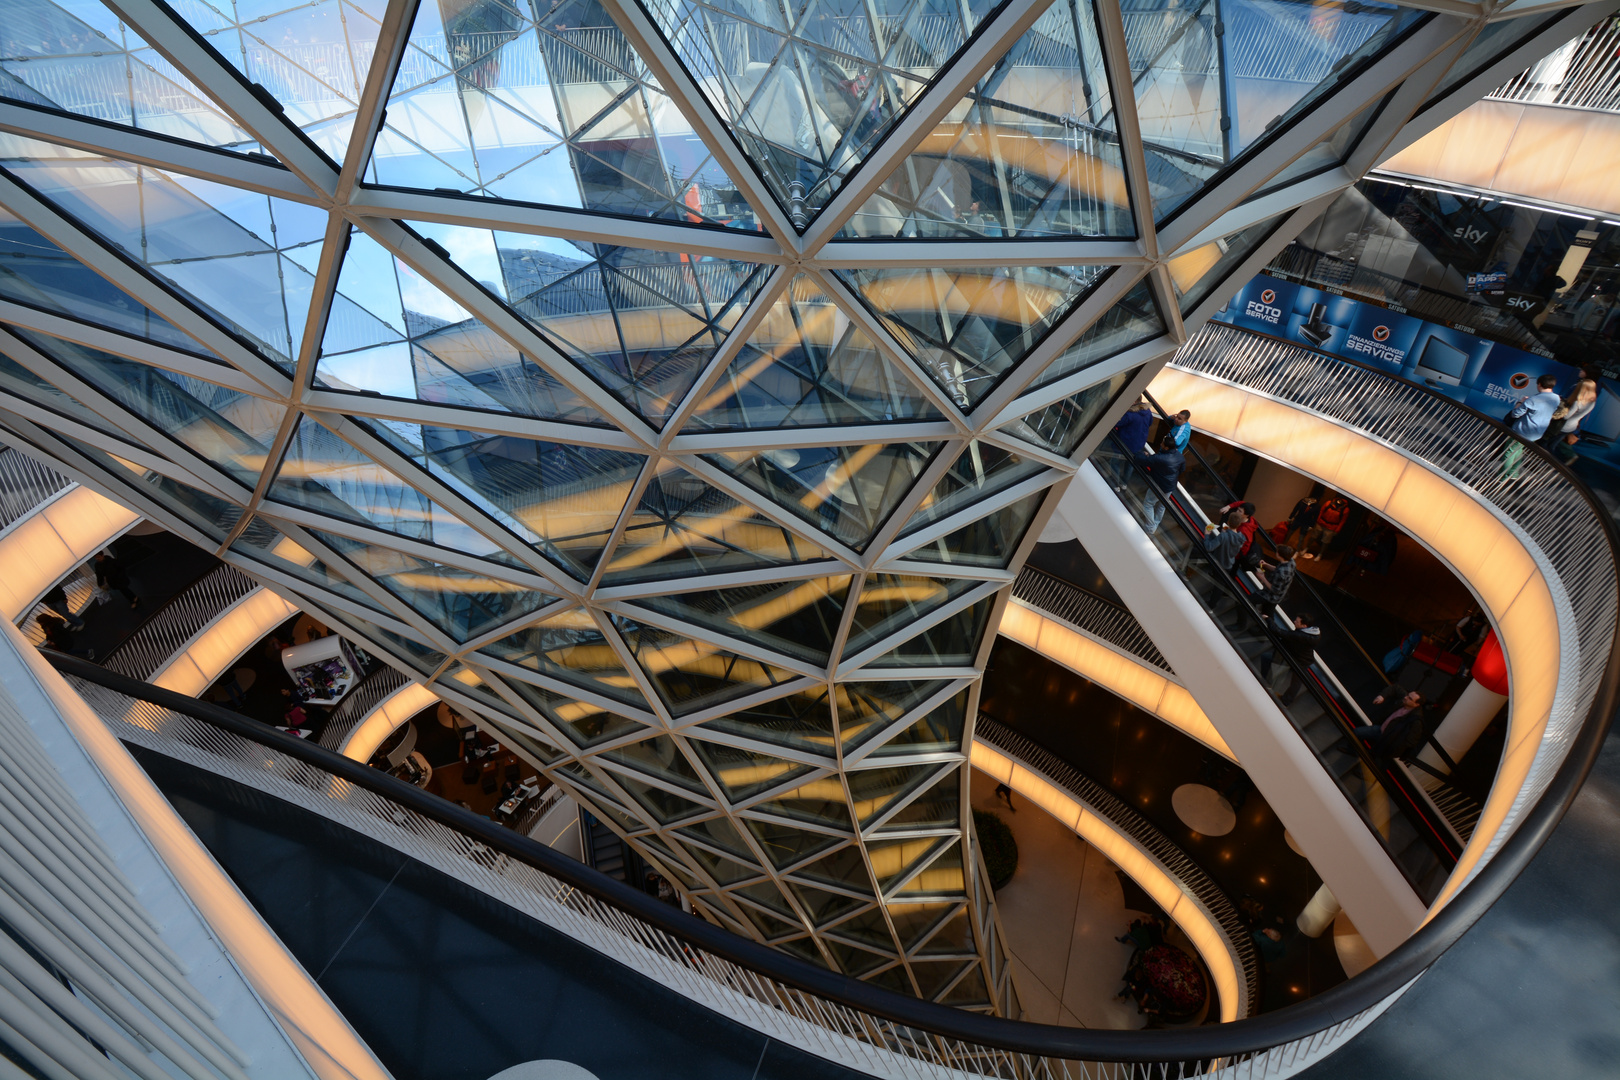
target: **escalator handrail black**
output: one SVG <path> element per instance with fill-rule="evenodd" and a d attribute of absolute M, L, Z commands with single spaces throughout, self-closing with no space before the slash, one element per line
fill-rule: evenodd
<path fill-rule="evenodd" d="M 1448 866 L 1454 866 L 1461 852 L 1452 827 L 1426 797 L 1422 796 L 1408 775 L 1379 760 L 1351 731 L 1359 725 L 1324 683 L 1293 656 L 1277 635 L 1268 611 L 1257 611 L 1235 576 L 1212 564 L 1211 578 L 1219 582 L 1241 608 L 1254 612 L 1274 654 L 1273 663 L 1286 664 L 1329 716 L 1334 718 L 1355 755 L 1390 796 L 1391 801 L 1412 824 L 1425 843 Z M 1171 512 L 1165 516 L 1173 518 L 1192 538 L 1191 550 L 1203 561 L 1211 561 L 1202 544 L 1203 528 L 1178 496 L 1160 492 Z M 1161 492 L 1138 458 L 1114 432 L 1106 437 L 1123 455 L 1125 461 L 1151 491 Z M 1328 670 L 1318 658 L 1319 665 Z"/>
<path fill-rule="evenodd" d="M 1388 681 L 1382 668 L 1366 650 L 1359 640 L 1352 634 L 1318 590 L 1309 575 L 1296 575 L 1295 579 L 1304 589 L 1315 606 L 1312 610 L 1323 613 L 1331 620 L 1336 631 L 1341 638 L 1349 642 L 1379 678 Z M 1218 484 L 1228 503 L 1242 502 L 1242 497 L 1236 494 L 1217 471 L 1213 469 L 1201 453 L 1189 443 L 1187 450 L 1194 457 L 1205 474 Z M 1266 529 L 1257 528 L 1255 535 L 1265 551 L 1276 554 L 1276 546 Z M 1144 390 L 1143 396 L 1161 419 L 1168 421 L 1168 414 L 1152 395 Z"/>
<path fill-rule="evenodd" d="M 1064 1060 L 1180 1063 L 1232 1057 L 1304 1041 L 1385 1002 L 1429 967 L 1475 923 L 1528 865 L 1573 801 L 1602 748 L 1620 688 L 1620 650 L 1611 650 L 1593 709 L 1547 789 L 1496 854 L 1445 907 L 1394 950 L 1363 973 L 1308 1000 L 1278 1011 L 1217 1026 L 1148 1032 L 1068 1028 L 988 1016 L 927 1002 L 833 973 L 684 914 L 643 893 L 598 874 L 565 855 L 385 773 L 212 704 L 109 672 L 88 661 L 41 649 L 46 659 L 64 673 L 196 719 L 299 760 L 390 800 L 537 869 L 659 929 L 768 978 L 886 1020 L 969 1043 Z"/>

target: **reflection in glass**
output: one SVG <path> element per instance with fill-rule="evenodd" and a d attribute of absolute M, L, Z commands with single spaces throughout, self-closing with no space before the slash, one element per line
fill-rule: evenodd
<path fill-rule="evenodd" d="M 1065 456 L 1073 454 L 1079 445 L 1091 432 L 1096 422 L 1141 369 L 1132 368 L 1008 424 L 1000 430 L 1006 434 Z"/>
<path fill-rule="evenodd" d="M 825 665 L 838 630 L 851 578 L 850 574 L 833 577 L 775 582 L 640 599 L 637 603 L 729 637 L 738 638 L 814 664 Z"/>
<path fill-rule="evenodd" d="M 424 470 L 582 579 L 593 572 L 645 459 L 639 455 L 598 448 L 396 421 L 374 420 L 367 425 Z"/>
<path fill-rule="evenodd" d="M 644 581 L 780 566 L 831 558 L 823 549 L 803 539 L 667 459 L 662 459 L 630 516 L 604 572 L 601 583 L 608 586 Z"/>
<path fill-rule="evenodd" d="M 847 830 L 852 828 L 843 785 L 836 772 L 802 782 L 788 791 L 778 793 L 752 806 L 750 810 L 762 814 L 771 814 L 832 828 Z"/>
<path fill-rule="evenodd" d="M 499 0 L 425 0 L 419 6 L 371 160 L 371 177 L 379 184 L 459 191 L 624 215 L 758 229 L 753 212 L 604 9 L 594 0 L 559 3 L 514 4 Z"/>
<path fill-rule="evenodd" d="M 772 665 L 733 654 L 714 645 L 614 615 L 615 626 L 673 714 L 684 715 L 793 680 L 798 676 Z"/>
<path fill-rule="evenodd" d="M 1148 280 L 1144 278 L 1041 372 L 1033 386 L 1045 386 L 1148 340 L 1166 334 L 1166 328 L 1160 316 Z"/>
<path fill-rule="evenodd" d="M 195 341 L 0 207 L 0 297 L 49 312 L 177 349 L 217 359 Z"/>
<path fill-rule="evenodd" d="M 758 452 L 741 451 L 709 456 L 708 460 L 762 493 L 779 506 L 794 513 L 859 551 L 866 545 L 902 499 L 925 467 L 934 447 L 927 443 L 873 444 L 858 446 L 810 447 Z"/>
<path fill-rule="evenodd" d="M 702 724 L 700 728 L 823 755 L 831 759 L 835 754 L 832 716 L 825 687 L 818 687 L 738 710 Z"/>
<path fill-rule="evenodd" d="M 231 549 L 371 608 L 377 608 L 377 601 L 265 518 L 256 515 L 232 545 Z"/>
<path fill-rule="evenodd" d="M 1041 462 L 990 443 L 974 439 L 967 446 L 906 523 L 901 536 L 912 533 L 1042 472 L 1046 466 Z"/>
<path fill-rule="evenodd" d="M 835 688 L 840 732 L 846 751 L 877 735 L 948 684 L 943 681 L 894 680 L 839 683 Z"/>
<path fill-rule="evenodd" d="M 844 0 L 788 7 L 765 0 L 656 0 L 645 5 L 675 52 L 797 226 L 802 228 L 971 34 L 992 5 L 988 0 L 891 0 L 880 7 Z"/>
<path fill-rule="evenodd" d="M 385 0 L 304 0 L 296 6 L 259 0 L 196 0 L 176 5 L 176 12 L 251 83 L 261 85 L 282 105 L 286 119 L 298 127 L 335 162 L 344 161 L 360 90 L 364 86 L 386 5 Z"/>
<path fill-rule="evenodd" d="M 761 751 L 693 738 L 689 743 L 710 773 L 721 785 L 728 800 L 733 804 L 742 802 L 759 793 L 791 781 L 812 771 L 810 766 L 789 761 Z"/>
<path fill-rule="evenodd" d="M 708 797 L 709 793 L 697 773 L 668 735 L 659 735 L 652 738 L 604 752 L 603 757 L 657 777 L 665 781 L 687 789 L 703 797 Z"/>
<path fill-rule="evenodd" d="M 531 587 L 337 535 L 311 530 L 312 535 L 344 556 L 369 578 L 378 582 L 450 636 L 464 642 L 547 604 L 557 597 Z"/>
<path fill-rule="evenodd" d="M 747 829 L 764 851 L 772 866 L 780 871 L 803 861 L 840 843 L 840 837 L 798 828 L 783 822 L 749 817 L 744 819 Z"/>
<path fill-rule="evenodd" d="M 24 400 L 32 402 L 126 443 L 130 442 L 130 437 L 84 404 L 0 352 L 0 390 Z"/>
<path fill-rule="evenodd" d="M 889 667 L 970 667 L 974 665 L 976 651 L 995 601 L 995 597 L 988 597 L 951 616 L 872 661 L 867 666 L 876 668 Z"/>
<path fill-rule="evenodd" d="M 939 419 L 941 415 L 923 398 L 907 377 L 880 351 L 869 335 L 839 310 L 811 275 L 801 273 L 794 277 L 717 384 L 705 396 L 687 427 L 689 431 L 742 429 Z"/>
<path fill-rule="evenodd" d="M 1311 102 L 1354 60 L 1380 52 L 1417 14 L 1377 0 L 1333 0 L 1305 5 L 1285 0 L 1230 0 L 1185 4 L 1178 0 L 1143 0 L 1124 9 L 1126 41 L 1145 150 L 1156 220 L 1162 220 L 1195 193 L 1212 174 Z"/>
<path fill-rule="evenodd" d="M 983 568 L 1006 569 L 1047 493 L 1040 491 L 1018 500 L 906 554 L 907 559 Z"/>
<path fill-rule="evenodd" d="M 256 149 L 256 141 L 132 29 L 101 4 L 38 0 L 7 0 L 4 22 L 0 20 L 0 96 L 206 145 L 239 150 Z"/>
<path fill-rule="evenodd" d="M 576 609 L 548 616 L 537 623 L 483 647 L 482 652 L 509 662 L 630 704 L 645 707 L 645 703 L 635 679 L 626 669 L 618 655 L 586 610 Z"/>
<path fill-rule="evenodd" d="M 131 164 L 19 136 L 0 134 L 0 163 L 98 235 L 155 274 L 226 327 L 252 342 L 268 359 L 289 371 L 301 345 L 327 218 L 323 210 L 195 178 Z"/>
<path fill-rule="evenodd" d="M 859 597 L 843 655 L 847 659 L 878 641 L 902 630 L 907 626 L 980 583 L 972 580 L 923 577 L 914 575 L 872 574 L 867 578 Z"/>
<path fill-rule="evenodd" d="M 952 753 L 961 751 L 967 708 L 969 691 L 964 689 L 928 711 L 923 716 L 873 751 L 873 757 L 927 753 Z"/>
<path fill-rule="evenodd" d="M 316 381 L 321 388 L 523 415 L 605 427 L 606 421 L 564 384 L 524 355 L 427 280 L 360 230 L 351 229 L 317 364 Z"/>
<path fill-rule="evenodd" d="M 892 833 L 911 831 L 952 829 L 960 825 L 960 768 L 951 768 L 939 779 L 931 783 L 928 789 L 886 821 L 881 827 L 881 832 Z"/>
<path fill-rule="evenodd" d="M 1110 271 L 1107 266 L 1057 265 L 1048 267 L 1008 267 L 952 269 L 882 267 L 836 271 L 939 386 L 964 410 L 979 401 L 1044 338 L 1053 325 Z"/>
<path fill-rule="evenodd" d="M 283 418 L 284 408 L 273 402 L 175 372 L 128 360 L 90 347 L 17 329 L 16 334 L 157 430 L 173 438 L 208 463 L 218 466 L 251 490 L 264 469 L 269 450 Z"/>
<path fill-rule="evenodd" d="M 604 709 L 600 706 L 572 699 L 516 678 L 509 678 L 505 681 L 526 701 L 549 719 L 579 747 L 586 748 L 617 739 L 632 733 L 646 730 L 645 725 Z"/>
<path fill-rule="evenodd" d="M 767 268 L 747 261 L 440 225 L 414 224 L 418 231 L 443 246 L 462 270 L 496 295 L 593 379 L 654 426 L 661 427 L 712 358 L 768 276 Z"/>
<path fill-rule="evenodd" d="M 1207 296 L 1224 281 L 1233 270 L 1269 236 L 1287 215 L 1283 214 L 1267 219 L 1238 232 L 1220 238 L 1178 255 L 1169 262 L 1168 267 L 1181 310 L 1185 314 L 1189 313 Z"/>
<path fill-rule="evenodd" d="M 1135 230 L 1093 6 L 1083 0 L 1057 0 L 984 76 L 851 219 L 841 235 L 864 237 L 936 237 L 1135 236 Z"/>

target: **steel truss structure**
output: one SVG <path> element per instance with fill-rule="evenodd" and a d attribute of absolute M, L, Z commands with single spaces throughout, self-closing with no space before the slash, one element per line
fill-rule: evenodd
<path fill-rule="evenodd" d="M 1401 142 L 1438 123 L 1611 11 L 1615 4 L 1234 0 L 820 0 L 558 0 L 105 0 L 0 0 L 0 417 L 12 440 L 283 592 L 471 714 L 596 813 L 713 921 L 852 975 L 965 1008 L 1017 1012 L 968 812 L 966 757 L 982 670 L 1010 584 L 1078 463 L 1178 345 L 1327 202 Z"/>

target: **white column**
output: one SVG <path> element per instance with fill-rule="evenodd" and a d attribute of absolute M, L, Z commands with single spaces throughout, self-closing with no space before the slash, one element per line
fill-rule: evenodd
<path fill-rule="evenodd" d="M 1310 938 L 1318 938 L 1330 927 L 1341 910 L 1341 906 L 1331 890 L 1324 884 L 1317 891 L 1296 919 L 1296 924 L 1301 933 Z"/>
<path fill-rule="evenodd" d="M 1473 679 L 1432 735 L 1454 763 L 1461 760 L 1508 699 L 1506 695 L 1495 692 Z M 1431 746 L 1425 746 L 1418 756 L 1419 760 L 1442 773 L 1449 773 L 1449 768 Z"/>
<path fill-rule="evenodd" d="M 1415 930 L 1425 915 L 1425 906 L 1308 745 L 1095 468 L 1087 462 L 1065 494 L 1058 509 L 1249 774 L 1323 880 L 1379 955 L 1388 953 Z"/>

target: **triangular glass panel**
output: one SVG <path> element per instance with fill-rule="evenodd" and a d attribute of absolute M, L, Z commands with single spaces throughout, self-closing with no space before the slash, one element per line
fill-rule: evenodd
<path fill-rule="evenodd" d="M 587 611 L 577 608 L 545 617 L 537 623 L 483 647 L 480 652 L 645 709 L 646 704 L 633 675 L 625 668 L 618 655 Z"/>
<path fill-rule="evenodd" d="M 131 443 L 130 436 L 79 400 L 0 353 L 0 390 L 39 405 L 55 413 L 103 433 L 120 442 Z M 0 295 L 4 294 L 4 263 L 0 261 Z M 4 259 L 4 242 L 0 239 L 0 260 Z M 18 328 L 12 327 L 13 332 L 22 333 Z"/>
<path fill-rule="evenodd" d="M 510 713 L 515 711 L 512 705 L 507 701 L 489 684 L 481 674 L 460 661 L 456 661 L 435 681 L 441 684 L 447 684 L 459 691 L 480 699 L 490 705 Z M 548 746 L 545 752 L 537 755 L 543 760 L 550 761 L 561 755 L 559 750 Z M 530 739 L 532 744 L 539 739 Z"/>
<path fill-rule="evenodd" d="M 939 999 L 940 1003 L 957 1008 L 970 1009 L 990 1006 L 990 1000 L 982 967 L 975 965 L 956 984 Z"/>
<path fill-rule="evenodd" d="M 864 548 L 923 472 L 936 445 L 928 443 L 871 444 L 856 446 L 839 446 L 735 452 L 707 456 L 708 460 L 784 508 L 857 550 Z"/>
<path fill-rule="evenodd" d="M 257 143 L 136 32 L 101 4 L 57 3 L 46 0 L 9 0 L 0 38 L 0 96 L 205 145 L 236 150 L 253 150 Z"/>
<path fill-rule="evenodd" d="M 903 949 L 909 953 L 915 946 L 947 917 L 951 911 L 958 909 L 960 904 L 949 901 L 934 901 L 918 903 L 892 903 L 887 905 L 887 910 Z"/>
<path fill-rule="evenodd" d="M 930 861 L 927 868 L 900 887 L 895 896 L 900 898 L 943 895 L 948 896 L 963 895 L 966 884 L 961 855 L 962 849 L 960 841 L 952 841 L 942 854 Z"/>
<path fill-rule="evenodd" d="M 620 771 L 612 771 L 613 779 L 662 825 L 667 825 L 713 811 L 711 807 L 706 807 L 667 790 L 641 781 Z"/>
<path fill-rule="evenodd" d="M 599 705 L 578 701 L 550 691 L 517 678 L 508 678 L 506 683 L 526 701 L 551 720 L 578 746 L 586 748 L 647 729 L 645 725 L 604 709 Z"/>
<path fill-rule="evenodd" d="M 890 738 L 872 751 L 873 757 L 933 753 L 955 753 L 961 751 L 969 693 L 968 689 L 963 689 Z"/>
<path fill-rule="evenodd" d="M 873 895 L 872 883 L 858 845 L 851 844 L 794 870 L 793 876 L 814 882 L 820 882 L 869 897 Z"/>
<path fill-rule="evenodd" d="M 826 944 L 843 973 L 853 978 L 860 978 L 881 966 L 892 961 L 893 956 L 877 954 L 829 939 Z"/>
<path fill-rule="evenodd" d="M 524 355 L 426 279 L 359 229 L 351 229 L 326 327 L 315 375 L 318 388 L 543 418 L 601 427 L 608 423 L 568 387 Z"/>
<path fill-rule="evenodd" d="M 1079 339 L 1049 364 L 1038 377 L 1033 386 L 1046 386 L 1064 377 L 1098 363 L 1131 347 L 1167 333 L 1148 282 L 1144 278 L 1082 334 Z"/>
<path fill-rule="evenodd" d="M 491 576 L 314 529 L 312 535 L 341 554 L 371 579 L 378 582 L 456 640 L 463 643 L 501 624 L 512 621 L 557 599 L 555 595 Z"/>
<path fill-rule="evenodd" d="M 763 872 L 755 867 L 739 863 L 708 851 L 694 845 L 686 845 L 685 849 L 711 876 L 718 885 L 727 886 L 763 876 Z"/>
<path fill-rule="evenodd" d="M 395 655 L 423 674 L 430 674 L 442 666 L 447 658 L 445 654 L 411 638 L 404 636 L 344 611 L 341 616 L 343 620 L 354 625 L 361 633 L 384 646 Z"/>
<path fill-rule="evenodd" d="M 841 235 L 856 237 L 988 238 L 1058 236 L 1133 237 L 1135 228 L 1093 5 L 1082 0 L 1056 0 L 982 78 L 846 225 Z"/>
<path fill-rule="evenodd" d="M 767 881 L 740 887 L 731 891 L 735 894 L 743 897 L 762 907 L 776 913 L 785 919 L 794 920 L 795 930 L 802 932 L 802 927 L 797 926 L 798 915 L 794 912 L 791 905 L 772 882 Z"/>
<path fill-rule="evenodd" d="M 906 523 L 901 533 L 903 537 L 1042 472 L 1047 466 L 1034 458 L 979 440 L 972 440 Z"/>
<path fill-rule="evenodd" d="M 859 823 L 864 827 L 880 815 L 892 804 L 927 782 L 936 774 L 939 766 L 935 764 L 919 766 L 899 766 L 853 769 L 844 774 Z"/>
<path fill-rule="evenodd" d="M 673 714 L 684 715 L 799 678 L 795 674 L 769 664 L 734 654 L 713 645 L 615 615 L 615 626 Z"/>
<path fill-rule="evenodd" d="M 836 744 L 826 688 L 819 686 L 813 689 L 792 694 L 730 713 L 699 725 L 698 730 L 711 730 L 798 750 L 834 757 Z"/>
<path fill-rule="evenodd" d="M 826 827 L 852 831 L 843 785 L 835 773 L 804 781 L 790 790 L 776 794 L 752 806 L 752 810 L 816 824 Z"/>
<path fill-rule="evenodd" d="M 536 760 L 549 764 L 556 764 L 563 756 L 562 752 L 550 742 L 527 731 L 519 730 L 504 717 L 493 719 L 486 715 L 481 721 L 496 737 L 501 743 L 526 752 Z M 463 671 L 453 666 L 445 676 L 460 682 Z"/>
<path fill-rule="evenodd" d="M 692 738 L 688 743 L 724 791 L 729 801 L 739 803 L 765 790 L 779 786 L 811 771 L 811 767 L 752 750 Z"/>
<path fill-rule="evenodd" d="M 744 822 L 775 868 L 780 871 L 803 861 L 842 842 L 839 837 L 808 831 L 778 822 L 744 818 Z"/>
<path fill-rule="evenodd" d="M 768 275 L 768 268 L 753 262 L 450 226 L 415 224 L 415 228 L 448 250 L 455 264 L 495 294 L 589 376 L 655 427 L 661 427 L 716 353 Z"/>
<path fill-rule="evenodd" d="M 943 993 L 969 965 L 976 964 L 977 960 L 943 960 L 941 961 L 913 961 L 910 966 L 919 986 L 919 995 L 925 1000 L 933 1001 Z"/>
<path fill-rule="evenodd" d="M 0 297 L 44 311 L 217 361 L 218 357 L 157 314 L 151 311 L 0 207 Z"/>
<path fill-rule="evenodd" d="M 932 783 L 928 789 L 886 821 L 879 829 L 879 833 L 900 832 L 917 830 L 954 828 L 960 826 L 960 769 L 951 769 L 940 779 Z"/>
<path fill-rule="evenodd" d="M 233 3 L 189 3 L 178 5 L 175 13 L 190 25 L 252 84 L 259 84 L 273 94 L 287 120 L 299 128 L 336 163 L 344 161 L 360 92 L 364 88 L 386 4 L 379 0 L 308 0 L 295 7 L 238 1 Z"/>
<path fill-rule="evenodd" d="M 647 828 L 646 824 L 628 815 L 620 805 L 619 796 L 610 795 L 601 781 L 580 763 L 575 761 L 566 761 L 556 768 L 591 795 L 587 800 L 589 812 L 601 816 L 604 811 L 628 833 Z"/>
<path fill-rule="evenodd" d="M 656 471 L 631 515 L 604 572 L 601 584 L 608 586 L 668 578 L 723 573 L 800 563 L 831 558 L 822 548 L 798 536 L 665 458 L 656 465 Z"/>
<path fill-rule="evenodd" d="M 873 976 L 868 977 L 863 981 L 906 995 L 915 996 L 914 987 L 907 973 L 906 965 L 898 964 Z"/>
<path fill-rule="evenodd" d="M 901 630 L 949 601 L 982 583 L 970 580 L 887 574 L 868 575 L 860 595 L 843 654 L 846 659 L 878 641 Z"/>
<path fill-rule="evenodd" d="M 16 328 L 12 332 L 158 431 L 176 440 L 204 461 L 216 466 L 250 489 L 256 485 L 285 412 L 284 407 L 272 401 L 188 376 L 110 354 L 84 345 Z"/>
<path fill-rule="evenodd" d="M 134 474 L 143 494 L 157 501 L 218 543 L 233 529 L 243 512 L 242 507 L 146 467 L 111 455 L 101 449 L 58 431 L 52 431 L 52 436 L 118 478 Z"/>
<path fill-rule="evenodd" d="M 847 574 L 832 577 L 792 580 L 671 595 L 643 597 L 635 603 L 686 621 L 729 638 L 740 639 L 816 665 L 826 665 L 840 622 L 852 576 Z"/>
<path fill-rule="evenodd" d="M 437 480 L 448 485 L 515 534 L 582 578 L 590 577 L 646 460 L 640 455 L 600 448 L 396 421 L 372 420 L 364 424 Z"/>
<path fill-rule="evenodd" d="M 1044 490 L 1025 497 L 972 522 L 930 543 L 906 553 L 907 559 L 961 566 L 1003 569 L 1007 567 L 1046 495 Z"/>
<path fill-rule="evenodd" d="M 735 858 L 752 867 L 757 858 L 751 851 L 731 821 L 721 816 L 685 826 L 676 831 L 681 834 L 731 854 Z"/>
<path fill-rule="evenodd" d="M 896 949 L 894 936 L 890 930 L 882 910 L 874 907 L 871 911 L 863 912 L 829 929 L 827 935 L 830 939 L 833 935 L 888 952 Z M 902 987 L 895 987 L 907 995 L 912 993 L 910 982 L 903 979 L 903 970 L 901 970 Z"/>
<path fill-rule="evenodd" d="M 1142 369 L 1132 368 L 1008 424 L 1000 430 L 1010 436 L 1065 456 L 1072 454 L 1083 440 L 1091 433 L 1097 421 Z"/>
<path fill-rule="evenodd" d="M 1241 0 L 1220 5 L 1187 6 L 1176 0 L 1149 0 L 1125 12 L 1125 38 L 1147 163 L 1147 177 L 1156 220 L 1162 220 L 1198 191 L 1212 174 L 1307 105 L 1336 81 L 1351 62 L 1380 52 L 1417 13 L 1376 1 L 1324 7 L 1302 6 L 1286 0 Z"/>
<path fill-rule="evenodd" d="M 328 215 L 324 210 L 179 174 L 174 174 L 15 135 L 0 135 L 0 161 L 42 196 L 55 202 L 92 232 L 174 288 L 191 303 L 253 345 L 270 361 L 289 371 L 300 350 Z"/>
<path fill-rule="evenodd" d="M 988 0 L 968 0 L 951 6 L 928 0 L 884 0 L 876 4 L 823 0 L 792 7 L 720 0 L 655 0 L 645 6 L 683 64 L 797 226 L 802 228 L 971 36 L 994 5 Z"/>
<path fill-rule="evenodd" d="M 348 580 L 340 571 L 329 566 L 262 516 L 255 516 L 232 545 L 233 550 L 371 608 L 377 608 L 377 601 Z"/>
<path fill-rule="evenodd" d="M 306 416 L 300 418 L 276 475 L 267 492 L 267 499 L 332 517 L 368 525 L 406 537 L 476 556 L 511 561 L 501 548 L 322 425 Z"/>
<path fill-rule="evenodd" d="M 665 781 L 687 789 L 705 797 L 709 797 L 708 789 L 669 735 L 659 735 L 650 739 L 605 751 L 603 757 L 657 777 Z"/>
<path fill-rule="evenodd" d="M 1262 243 L 1267 239 L 1288 214 L 1275 216 L 1180 254 L 1169 261 L 1168 268 L 1181 311 L 1186 315 L 1213 291 Z"/>
<path fill-rule="evenodd" d="M 866 667 L 972 667 L 996 597 L 988 597 L 955 614 L 868 663 Z"/>
<path fill-rule="evenodd" d="M 821 927 L 853 911 L 869 901 L 827 891 L 798 883 L 791 883 L 790 888 L 815 925 Z"/>
<path fill-rule="evenodd" d="M 877 267 L 835 271 L 924 370 L 964 410 L 977 403 L 1043 339 L 1053 326 L 1112 270 L 1107 266 L 1057 264 L 1043 267 L 923 268 Z"/>
<path fill-rule="evenodd" d="M 386 121 L 373 148 L 370 178 L 383 185 L 451 190 L 623 215 L 758 229 L 754 214 L 610 17 L 594 0 L 568 4 L 420 4 L 387 105 Z"/>
<path fill-rule="evenodd" d="M 910 839 L 871 841 L 867 842 L 867 851 L 881 886 L 886 892 L 918 866 L 928 863 L 948 845 L 955 846 L 959 844 L 959 840 L 937 837 L 923 837 Z M 960 888 L 960 874 L 958 865 L 958 888 Z"/>
<path fill-rule="evenodd" d="M 918 957 L 937 956 L 967 956 L 976 954 L 969 913 L 963 909 L 930 937 L 916 952 Z M 935 905 L 905 905 L 909 907 L 932 907 Z M 891 913 L 898 909 L 898 904 L 890 907 Z"/>
<path fill-rule="evenodd" d="M 895 680 L 891 681 L 860 681 L 841 683 L 835 686 L 840 736 L 846 752 L 863 743 L 946 686 L 944 681 Z"/>
<path fill-rule="evenodd" d="M 802 273 L 795 276 L 717 384 L 707 394 L 685 430 L 693 432 L 912 421 L 943 418 L 861 328 L 833 303 L 812 275 Z"/>

